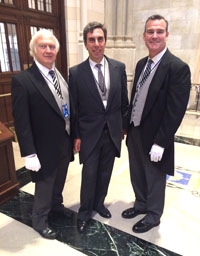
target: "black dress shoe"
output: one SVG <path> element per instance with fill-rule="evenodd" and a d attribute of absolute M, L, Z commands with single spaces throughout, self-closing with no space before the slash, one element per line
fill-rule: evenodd
<path fill-rule="evenodd" d="M 57 232 L 52 229 L 49 227 L 46 228 L 40 231 L 38 231 L 41 236 L 48 239 L 55 239 L 57 236 Z"/>
<path fill-rule="evenodd" d="M 96 210 L 101 217 L 107 218 L 111 218 L 112 217 L 110 211 L 105 207 L 100 208 L 102 209 L 96 209 Z"/>
<path fill-rule="evenodd" d="M 158 226 L 160 223 L 160 221 L 156 223 L 152 224 L 153 223 L 147 223 L 149 222 L 145 221 L 145 219 L 143 219 L 141 220 L 134 225 L 132 229 L 133 231 L 134 232 L 139 233 L 143 233 L 148 231 L 154 227 Z"/>
<path fill-rule="evenodd" d="M 133 207 L 131 208 L 129 208 L 123 211 L 122 213 L 122 217 L 128 219 L 130 219 L 136 217 L 136 216 L 141 214 L 145 214 L 146 212 L 138 210 L 137 210 Z"/>
<path fill-rule="evenodd" d="M 86 230 L 88 222 L 87 221 L 83 221 L 79 219 L 77 221 L 77 228 L 80 233 L 82 233 Z"/>

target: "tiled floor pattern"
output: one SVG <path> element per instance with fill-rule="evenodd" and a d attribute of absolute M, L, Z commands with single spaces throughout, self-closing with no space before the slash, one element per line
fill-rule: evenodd
<path fill-rule="evenodd" d="M 76 224 L 77 216 L 76 212 L 69 210 L 70 213 L 72 213 L 72 218 L 62 218 L 59 216 L 50 216 L 49 220 L 50 224 L 53 228 L 59 232 L 57 240 L 69 245 L 86 254 L 87 255 L 134 255 L 135 251 L 139 255 L 154 255 L 156 251 L 158 255 L 179 255 L 162 248 L 161 248 L 148 242 L 115 228 L 96 220 L 91 220 L 90 225 L 88 231 L 84 234 L 79 234 L 77 231 Z M 5 214 L 31 227 L 31 215 L 33 200 L 33 195 L 23 191 L 20 191 L 19 194 L 0 207 L 0 211 Z M 19 177 L 23 178 L 24 174 L 26 177 L 26 181 L 28 176 L 24 170 L 19 170 L 20 174 Z"/>

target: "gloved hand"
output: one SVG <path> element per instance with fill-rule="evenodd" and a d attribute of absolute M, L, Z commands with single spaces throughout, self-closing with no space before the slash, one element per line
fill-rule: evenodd
<path fill-rule="evenodd" d="M 33 171 L 34 171 L 38 172 L 41 167 L 40 161 L 39 160 L 37 156 L 37 154 L 32 154 L 34 155 L 30 155 L 26 157 L 25 158 L 25 165 L 26 169 Z"/>
<path fill-rule="evenodd" d="M 151 148 L 151 150 L 149 154 L 150 154 L 150 157 L 151 161 L 156 162 L 161 161 L 163 155 L 164 149 L 165 148 L 158 146 L 160 145 L 154 144 L 153 144 Z"/>

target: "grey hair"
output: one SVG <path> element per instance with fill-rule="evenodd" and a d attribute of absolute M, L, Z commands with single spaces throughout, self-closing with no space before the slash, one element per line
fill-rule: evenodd
<path fill-rule="evenodd" d="M 39 37 L 52 37 L 54 39 L 56 47 L 56 54 L 59 50 L 60 46 L 59 42 L 53 33 L 53 32 L 47 29 L 42 29 L 38 31 L 32 36 L 32 37 L 29 44 L 29 49 L 30 55 L 34 57 L 35 53 L 36 46 L 36 42 Z"/>
<path fill-rule="evenodd" d="M 146 32 L 146 28 L 148 21 L 153 20 L 164 20 L 164 21 L 166 24 L 166 32 L 168 32 L 168 28 L 169 24 L 168 26 L 168 21 L 162 16 L 158 14 L 155 14 L 149 17 L 148 18 L 145 23 L 144 32 Z"/>

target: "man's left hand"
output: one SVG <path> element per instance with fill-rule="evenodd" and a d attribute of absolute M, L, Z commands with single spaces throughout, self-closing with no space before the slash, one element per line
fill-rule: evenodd
<path fill-rule="evenodd" d="M 163 155 L 164 149 L 164 148 L 156 144 L 153 144 L 151 150 L 149 154 L 150 154 L 150 157 L 151 161 L 156 162 L 161 161 Z"/>

